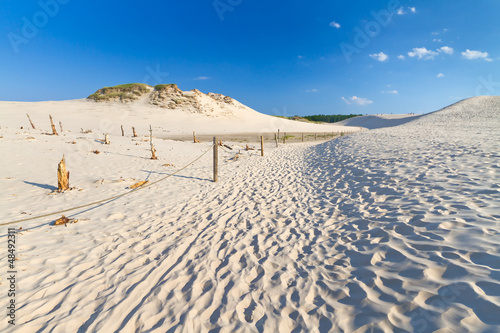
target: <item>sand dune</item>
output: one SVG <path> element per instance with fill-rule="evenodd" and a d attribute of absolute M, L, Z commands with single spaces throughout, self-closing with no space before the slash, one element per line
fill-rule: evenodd
<path fill-rule="evenodd" d="M 95 132 L 121 135 L 121 125 L 123 125 L 126 133 L 131 135 L 131 126 L 135 127 L 138 133 L 148 133 L 150 125 L 161 132 L 161 137 L 192 135 L 193 131 L 204 135 L 225 134 L 258 133 L 293 132 L 319 133 L 328 132 L 357 132 L 361 128 L 338 125 L 306 123 L 267 115 L 256 111 L 227 96 L 212 93 L 204 94 L 197 90 L 187 91 L 182 91 L 173 84 L 158 92 L 151 87 L 141 96 L 127 102 L 121 102 L 113 99 L 107 102 L 98 102 L 88 99 L 61 101 L 35 102 L 0 102 L 0 125 L 12 128 L 31 128 L 26 113 L 28 113 L 38 128 L 50 128 L 48 114 L 53 115 L 57 126 L 60 121 L 66 130 L 77 131 L 91 129 Z"/>
<path fill-rule="evenodd" d="M 255 152 L 246 152 L 235 162 L 232 152 L 222 151 L 220 183 L 211 183 L 211 156 L 206 156 L 178 176 L 140 192 L 72 216 L 82 220 L 65 228 L 46 225 L 47 220 L 26 222 L 19 238 L 20 255 L 19 332 L 49 331 L 54 332 L 182 332 L 363 332 L 386 331 L 439 332 L 496 331 L 500 328 L 500 112 L 500 97 L 476 97 L 399 126 L 357 133 L 320 144 L 266 145 L 267 156 L 262 158 Z M 98 143 L 89 135 L 67 133 L 64 139 L 34 132 L 2 127 L 0 143 L 13 163 L 2 166 L 1 221 L 19 218 L 21 213 L 38 214 L 121 192 L 137 179 L 158 179 L 176 168 L 160 166 L 168 162 L 180 167 L 209 147 L 209 143 L 196 144 L 156 140 L 161 161 L 147 160 L 147 143 L 113 135 L 110 147 Z M 65 148 L 74 185 L 83 190 L 48 196 L 55 162 Z M 72 139 L 85 142 L 88 146 L 59 143 Z M 103 151 L 98 156 L 87 152 L 96 147 Z M 7 329 L 6 321 L 1 321 L 0 329 Z"/>
<path fill-rule="evenodd" d="M 396 115 L 383 114 L 379 115 L 370 115 L 360 116 L 348 119 L 335 123 L 333 124 L 335 125 L 360 127 L 368 129 L 373 129 L 398 126 L 418 119 L 421 115 L 414 115 L 398 114 Z"/>

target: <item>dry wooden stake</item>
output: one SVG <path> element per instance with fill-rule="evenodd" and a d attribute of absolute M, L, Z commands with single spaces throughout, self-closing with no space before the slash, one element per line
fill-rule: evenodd
<path fill-rule="evenodd" d="M 261 145 L 261 155 L 263 158 L 264 154 L 264 141 L 263 136 L 260 137 Z"/>
<path fill-rule="evenodd" d="M 286 131 L 283 136 L 283 144 L 287 143 L 286 142 Z"/>
<path fill-rule="evenodd" d="M 58 135 L 57 131 L 56 130 L 55 126 L 53 122 L 52 116 L 49 113 L 50 123 L 51 121 L 52 133 L 54 135 Z"/>
<path fill-rule="evenodd" d="M 279 142 L 280 139 L 280 130 L 278 128 L 277 138 Z"/>
<path fill-rule="evenodd" d="M 132 125 L 133 137 L 137 137 L 137 135 L 135 131 L 135 129 Z"/>
<path fill-rule="evenodd" d="M 152 142 L 152 128 L 150 124 L 150 138 L 151 154 L 151 159 L 156 160 L 158 159 L 156 155 L 156 150 Z"/>
<path fill-rule="evenodd" d="M 217 139 L 215 136 L 213 139 L 213 181 L 216 182 L 218 181 L 218 150 Z"/>
<path fill-rule="evenodd" d="M 194 143 L 198 143 L 201 141 L 197 140 L 195 132 L 193 130 L 193 141 Z"/>
<path fill-rule="evenodd" d="M 57 171 L 58 183 L 58 191 L 61 192 L 69 189 L 69 171 L 66 170 L 66 167 L 64 155 L 61 161 L 59 162 Z"/>
<path fill-rule="evenodd" d="M 111 144 L 110 143 L 109 138 L 109 134 L 107 133 L 106 132 L 105 137 L 104 143 L 107 145 Z"/>
<path fill-rule="evenodd" d="M 33 129 L 36 129 L 35 126 L 32 121 L 28 113 L 26 113 L 26 114 Z"/>
<path fill-rule="evenodd" d="M 121 131 L 123 137 L 124 135 L 124 129 L 122 124 L 121 126 Z"/>

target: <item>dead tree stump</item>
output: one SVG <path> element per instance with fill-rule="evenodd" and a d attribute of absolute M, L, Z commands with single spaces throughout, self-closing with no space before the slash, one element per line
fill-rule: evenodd
<path fill-rule="evenodd" d="M 56 132 L 56 128 L 53 122 L 53 119 L 51 115 L 49 115 L 50 120 L 51 124 L 52 132 L 53 135 L 58 135 L 57 130 Z"/>
<path fill-rule="evenodd" d="M 69 171 L 66 170 L 66 167 L 64 155 L 61 161 L 59 162 L 57 171 L 58 183 L 58 191 L 61 192 L 69 189 Z"/>

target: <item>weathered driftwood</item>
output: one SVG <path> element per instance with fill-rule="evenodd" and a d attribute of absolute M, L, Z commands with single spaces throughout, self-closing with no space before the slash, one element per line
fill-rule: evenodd
<path fill-rule="evenodd" d="M 61 161 L 59 162 L 57 171 L 58 183 L 58 191 L 61 192 L 69 189 L 69 171 L 66 170 L 66 167 L 64 155 Z"/>
<path fill-rule="evenodd" d="M 121 126 L 121 131 L 123 137 L 124 135 L 124 129 L 122 124 Z"/>
<path fill-rule="evenodd" d="M 72 222 L 72 219 L 70 219 L 66 217 L 63 215 L 62 214 L 61 218 L 57 219 L 54 223 L 54 225 L 66 225 L 68 223 Z"/>
<path fill-rule="evenodd" d="M 110 144 L 109 135 L 109 133 L 107 133 L 106 132 L 105 137 L 104 143 L 108 145 Z"/>
<path fill-rule="evenodd" d="M 31 119 L 28 113 L 26 113 L 26 114 L 33 129 L 37 129 L 36 128 Z"/>
<path fill-rule="evenodd" d="M 51 115 L 49 115 L 50 120 L 51 124 L 52 132 L 53 135 L 58 135 L 57 130 L 56 132 L 56 128 L 53 122 L 53 119 Z"/>
<path fill-rule="evenodd" d="M 135 185 L 130 186 L 130 189 L 135 189 L 140 187 L 143 186 L 149 182 L 150 181 L 141 181 L 134 184 Z"/>

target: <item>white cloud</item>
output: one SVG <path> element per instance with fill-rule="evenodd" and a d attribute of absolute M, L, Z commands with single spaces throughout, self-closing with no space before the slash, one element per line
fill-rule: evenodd
<path fill-rule="evenodd" d="M 440 51 L 446 54 L 451 55 L 454 53 L 454 49 L 450 47 L 446 46 L 444 46 L 439 49 L 439 51 Z"/>
<path fill-rule="evenodd" d="M 337 28 L 337 29 L 341 28 L 341 25 L 338 23 L 334 21 L 332 21 L 329 25 L 330 27 Z"/>
<path fill-rule="evenodd" d="M 369 100 L 368 99 L 355 96 L 353 96 L 349 98 L 342 97 L 342 99 L 346 104 L 350 105 L 355 104 L 353 105 L 366 106 L 373 103 L 373 101 Z"/>
<path fill-rule="evenodd" d="M 434 40 L 433 38 L 433 42 L 436 42 L 441 43 L 442 41 L 443 40 L 439 38 L 435 38 Z"/>
<path fill-rule="evenodd" d="M 303 59 L 304 57 L 300 55 L 298 55 L 297 58 L 299 59 Z"/>
<path fill-rule="evenodd" d="M 439 73 L 437 76 L 437 78 L 442 78 L 446 76 L 442 73 Z"/>
<path fill-rule="evenodd" d="M 209 78 L 205 76 L 201 76 L 194 79 L 195 80 L 208 80 Z"/>
<path fill-rule="evenodd" d="M 382 52 L 375 54 L 368 55 L 372 58 L 378 61 L 383 62 L 388 60 L 389 58 L 390 57 L 386 54 Z"/>
<path fill-rule="evenodd" d="M 447 33 L 446 32 L 450 30 L 446 28 L 445 28 L 440 31 L 436 31 L 431 33 L 433 35 L 439 35 L 443 33 Z"/>
<path fill-rule="evenodd" d="M 308 93 L 312 92 L 316 92 L 319 90 L 315 89 L 309 89 L 305 91 Z"/>
<path fill-rule="evenodd" d="M 399 54 L 398 59 L 403 60 L 405 60 L 405 56 L 404 55 L 400 55 Z"/>
<path fill-rule="evenodd" d="M 404 15 L 408 13 L 405 9 L 404 7 L 401 7 L 395 12 L 399 15 Z M 416 13 L 416 8 L 414 7 L 407 7 L 408 10 L 412 13 Z"/>
<path fill-rule="evenodd" d="M 461 53 L 463 57 L 464 58 L 469 60 L 482 59 L 486 60 L 487 61 L 492 61 L 491 59 L 489 60 L 487 52 L 483 52 L 472 50 L 467 49 L 466 51 Z"/>
<path fill-rule="evenodd" d="M 382 91 L 382 93 L 393 94 L 398 94 L 398 91 L 396 90 L 392 90 L 390 91 Z"/>
<path fill-rule="evenodd" d="M 438 52 L 426 49 L 425 47 L 421 48 L 413 48 L 413 50 L 407 53 L 411 58 L 416 57 L 419 59 L 429 60 L 430 59 L 434 59 L 434 57 L 438 55 Z"/>

